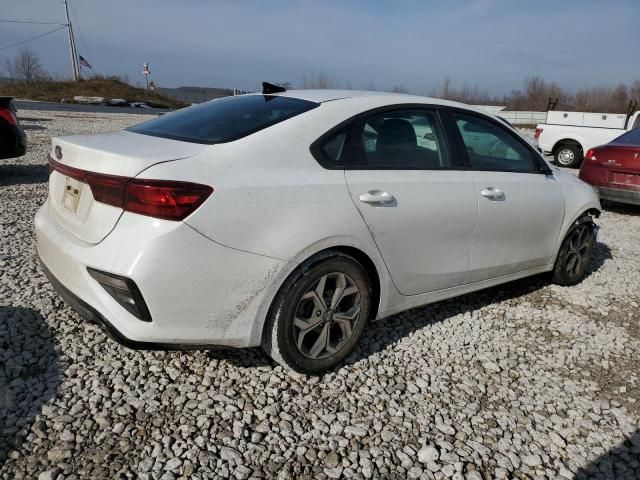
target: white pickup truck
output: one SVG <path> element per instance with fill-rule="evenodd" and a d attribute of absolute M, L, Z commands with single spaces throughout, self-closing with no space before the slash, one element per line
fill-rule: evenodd
<path fill-rule="evenodd" d="M 579 165 L 583 158 L 584 152 L 593 147 L 608 143 L 629 130 L 640 127 L 640 111 L 630 114 L 593 113 L 577 112 L 548 111 L 546 123 L 538 124 L 535 133 L 535 137 L 541 150 L 546 153 L 553 155 L 556 163 L 564 167 L 573 167 Z"/>

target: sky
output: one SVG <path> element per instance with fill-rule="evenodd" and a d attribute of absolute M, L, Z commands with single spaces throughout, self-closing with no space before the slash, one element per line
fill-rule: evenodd
<path fill-rule="evenodd" d="M 176 87 L 181 85 L 256 89 L 261 81 L 288 82 L 299 87 L 303 76 L 322 71 L 341 87 L 387 89 L 399 84 L 414 93 L 427 94 L 448 76 L 455 86 L 474 85 L 497 96 L 521 87 L 525 77 L 536 74 L 572 90 L 593 85 L 614 85 L 640 79 L 640 0 L 455 0 L 441 1 L 419 0 L 390 1 L 372 0 L 283 1 L 131 0 L 70 0 L 78 53 L 95 66 L 93 72 L 109 75 L 127 75 L 131 83 L 144 82 L 141 72 L 144 61 L 150 64 L 151 77 L 159 86 Z M 0 0 L 0 19 L 65 23 L 62 0 Z M 66 29 L 25 44 L 38 53 L 47 70 L 58 77 L 72 76 Z M 57 26 L 0 23 L 0 59 L 16 56 L 21 47 L 2 48 L 52 29 Z"/>

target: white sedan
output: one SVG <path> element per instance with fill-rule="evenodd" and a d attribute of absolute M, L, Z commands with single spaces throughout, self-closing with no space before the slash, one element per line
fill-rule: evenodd
<path fill-rule="evenodd" d="M 265 92 L 219 99 L 168 114 L 118 132 L 53 138 L 51 147 L 49 197 L 36 216 L 37 249 L 45 273 L 64 298 L 86 318 L 101 324 L 113 338 L 128 346 L 142 348 L 193 348 L 220 345 L 239 347 L 262 346 L 278 363 L 301 372 L 317 373 L 335 366 L 353 351 L 367 323 L 404 310 L 539 273 L 550 272 L 554 281 L 564 286 L 579 282 L 589 267 L 600 204 L 591 186 L 550 166 L 517 132 L 495 117 L 461 104 L 416 96 L 349 91 L 274 91 L 273 87 Z"/>

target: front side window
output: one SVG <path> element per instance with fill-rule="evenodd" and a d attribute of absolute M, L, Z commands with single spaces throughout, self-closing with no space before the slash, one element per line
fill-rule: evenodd
<path fill-rule="evenodd" d="M 362 161 L 366 166 L 376 169 L 438 169 L 450 167 L 450 161 L 443 133 L 435 113 L 427 110 L 395 110 L 374 115 L 365 120 L 360 136 Z"/>
<path fill-rule="evenodd" d="M 520 172 L 532 172 L 536 170 L 535 161 L 530 150 L 519 141 L 511 134 L 504 129 L 493 123 L 480 117 L 455 112 L 453 116 L 470 160 L 472 169 L 481 170 L 509 171 Z"/>
<path fill-rule="evenodd" d="M 136 133 L 196 143 L 211 144 L 228 142 L 248 135 L 317 107 L 320 104 L 296 98 L 266 95 L 242 95 L 221 98 L 176 111 L 128 128 L 127 130 Z"/>

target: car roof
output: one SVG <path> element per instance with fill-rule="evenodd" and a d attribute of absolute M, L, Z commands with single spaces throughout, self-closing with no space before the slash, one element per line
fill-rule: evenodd
<path fill-rule="evenodd" d="M 310 89 L 306 90 L 289 90 L 285 92 L 270 94 L 269 95 L 288 97 L 311 101 L 319 103 L 356 98 L 368 97 L 372 99 L 375 98 L 391 105 L 398 103 L 421 103 L 435 105 L 455 106 L 471 110 L 477 111 L 477 109 L 466 104 L 430 97 L 406 94 L 377 91 L 356 90 L 322 89 Z M 488 112 L 481 112 L 485 114 Z"/>

